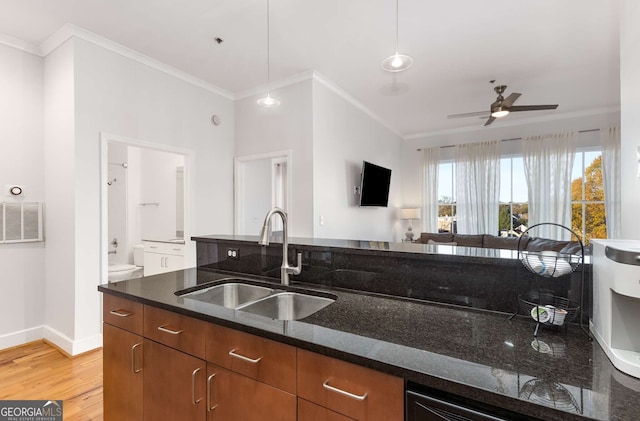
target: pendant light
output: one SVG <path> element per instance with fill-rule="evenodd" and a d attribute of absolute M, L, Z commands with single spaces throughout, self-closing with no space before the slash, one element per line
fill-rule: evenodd
<path fill-rule="evenodd" d="M 272 108 L 280 106 L 280 100 L 270 97 L 270 91 L 269 87 L 270 83 L 270 31 L 269 4 L 269 0 L 267 0 L 267 93 L 266 97 L 261 98 L 257 100 L 257 104 L 263 107 L 268 108 Z"/>
<path fill-rule="evenodd" d="M 393 72 L 399 72 L 409 69 L 413 64 L 413 60 L 410 56 L 398 53 L 398 45 L 399 19 L 398 4 L 399 0 L 396 0 L 396 45 L 395 54 L 392 55 L 383 60 L 381 64 L 382 68 L 386 71 Z"/>

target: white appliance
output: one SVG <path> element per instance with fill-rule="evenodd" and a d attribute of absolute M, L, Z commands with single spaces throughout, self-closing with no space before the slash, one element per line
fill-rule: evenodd
<path fill-rule="evenodd" d="M 632 240 L 592 240 L 593 246 L 593 314 L 590 321 L 590 329 L 594 336 L 616 368 L 625 373 L 640 378 L 640 241 Z"/>

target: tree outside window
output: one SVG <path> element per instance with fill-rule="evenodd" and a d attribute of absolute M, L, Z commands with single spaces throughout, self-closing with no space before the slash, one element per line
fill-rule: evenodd
<path fill-rule="evenodd" d="M 602 176 L 602 156 L 600 151 L 590 151 L 586 152 L 578 152 L 574 163 L 573 178 L 571 187 L 572 207 L 572 229 L 580 235 L 582 241 L 587 246 L 592 238 L 607 238 L 605 206 L 604 201 L 604 186 Z"/>

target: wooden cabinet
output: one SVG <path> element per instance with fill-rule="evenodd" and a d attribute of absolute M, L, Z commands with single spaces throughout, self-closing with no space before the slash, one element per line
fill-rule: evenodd
<path fill-rule="evenodd" d="M 208 372 L 208 392 L 209 396 L 207 421 L 229 420 L 256 421 L 296 421 L 296 396 L 292 394 L 215 365 L 209 363 Z"/>
<path fill-rule="evenodd" d="M 142 370 L 143 362 L 142 348 L 143 344 L 143 337 L 106 323 L 103 326 L 103 367 L 104 421 L 113 421 L 127 420 L 136 421 L 142 420 L 143 378 Z"/>
<path fill-rule="evenodd" d="M 296 348 L 260 337 L 209 323 L 207 327 L 206 360 L 217 365 L 291 393 L 296 394 Z"/>
<path fill-rule="evenodd" d="M 144 276 L 147 276 L 179 270 L 184 268 L 184 263 L 185 245 L 178 243 L 169 243 L 150 241 L 144 241 Z"/>
<path fill-rule="evenodd" d="M 301 398 L 351 418 L 361 421 L 370 421 L 374 420 L 387 421 L 403 421 L 404 413 L 404 383 L 403 379 L 339 360 L 299 349 L 297 361 L 298 396 Z"/>
<path fill-rule="evenodd" d="M 354 421 L 354 419 L 345 416 L 321 406 L 312 403 L 298 397 L 298 421 Z"/>
<path fill-rule="evenodd" d="M 172 421 L 188 420 L 193 421 L 204 421 L 206 417 L 206 365 L 203 360 L 147 339 L 144 339 L 144 363 L 145 367 L 143 389 L 143 402 L 144 421 L 155 421 L 159 420 Z"/>
<path fill-rule="evenodd" d="M 150 306 L 144 306 L 144 337 L 203 359 L 205 358 L 205 334 L 208 323 L 193 318 Z"/>
<path fill-rule="evenodd" d="M 274 341 L 165 310 L 104 294 L 104 400 L 106 421 L 156 421 L 206 421 L 242 420 L 247 421 L 402 421 L 404 416 L 404 383 L 402 379 Z"/>
<path fill-rule="evenodd" d="M 104 402 L 104 421 L 119 421 L 125 419 L 133 421 L 142 421 L 143 376 L 142 372 L 143 362 L 143 340 L 142 336 L 143 310 L 142 304 L 109 295 L 104 295 L 103 308 L 103 380 Z"/>

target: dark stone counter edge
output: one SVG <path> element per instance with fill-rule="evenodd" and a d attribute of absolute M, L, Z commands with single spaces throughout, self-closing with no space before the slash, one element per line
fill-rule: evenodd
<path fill-rule="evenodd" d="M 332 348 L 322 346 L 257 328 L 207 315 L 197 312 L 113 290 L 99 284 L 98 291 L 183 315 L 265 338 L 327 356 L 372 369 L 402 378 L 407 382 L 412 382 L 429 388 L 459 396 L 468 400 L 501 408 L 524 415 L 549 420 L 589 420 L 593 418 L 569 413 L 545 406 L 496 393 L 464 384 L 384 363 L 377 360 L 355 355 Z"/>
<path fill-rule="evenodd" d="M 296 238 L 292 238 L 288 247 L 301 251 L 328 252 L 339 252 L 360 255 L 405 258 L 412 259 L 431 260 L 439 262 L 452 262 L 456 263 L 467 262 L 511 266 L 518 262 L 519 266 L 517 250 L 495 249 L 461 246 L 453 247 L 458 253 L 438 253 L 437 246 L 419 243 L 386 243 L 394 246 L 399 249 L 363 248 L 334 244 L 321 242 L 317 244 L 305 244 L 305 239 L 300 243 L 296 243 Z M 238 238 L 234 236 L 194 236 L 190 239 L 195 242 L 234 244 L 257 244 L 258 237 L 252 238 L 246 237 Z M 278 237 L 270 239 L 270 246 L 282 248 L 282 242 Z M 512 257 L 489 256 L 492 251 L 497 252 L 512 253 Z M 587 272 L 591 271 L 590 256 L 587 255 L 583 265 Z M 351 240 L 344 240 L 345 244 Z"/>

